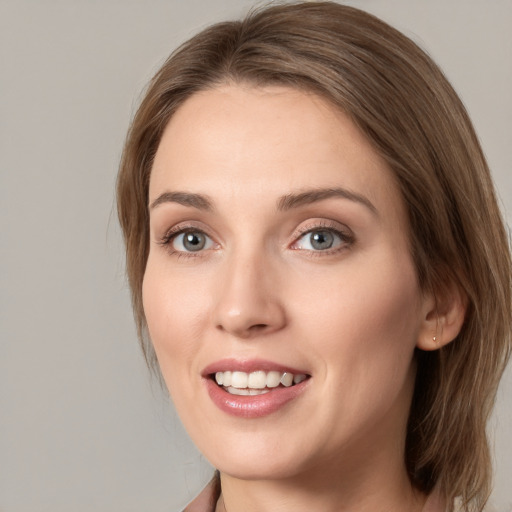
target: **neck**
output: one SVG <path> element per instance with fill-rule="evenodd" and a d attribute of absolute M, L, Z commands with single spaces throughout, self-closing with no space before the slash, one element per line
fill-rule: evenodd
<path fill-rule="evenodd" d="M 221 483 L 222 493 L 215 512 L 228 512 L 244 510 L 244 512 L 307 512 L 319 510 L 327 512 L 420 512 L 423 508 L 426 497 L 413 488 L 402 464 L 393 464 L 389 459 L 376 466 L 374 456 L 368 462 L 357 467 L 350 465 L 348 470 L 329 464 L 329 471 L 314 470 L 288 478 L 273 480 L 243 480 L 221 473 Z"/>

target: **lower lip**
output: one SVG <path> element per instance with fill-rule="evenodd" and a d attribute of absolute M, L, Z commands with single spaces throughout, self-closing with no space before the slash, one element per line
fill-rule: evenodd
<path fill-rule="evenodd" d="M 244 418 L 257 418 L 269 415 L 277 411 L 300 395 L 305 389 L 310 379 L 289 387 L 277 387 L 264 394 L 258 395 L 232 395 L 219 386 L 210 378 L 205 378 L 206 386 L 210 397 L 217 407 L 223 411 L 231 415 Z"/>

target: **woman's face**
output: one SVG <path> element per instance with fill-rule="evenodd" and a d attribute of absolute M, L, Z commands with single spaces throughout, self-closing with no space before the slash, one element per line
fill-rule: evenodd
<path fill-rule="evenodd" d="M 256 88 L 232 85 L 195 94 L 180 107 L 167 126 L 154 160 L 149 193 L 151 243 L 143 287 L 144 311 L 161 370 L 179 414 L 192 439 L 213 465 L 226 473 L 244 478 L 289 477 L 338 463 L 354 471 L 380 460 L 401 458 L 414 378 L 413 351 L 421 336 L 431 336 L 425 321 L 431 301 L 420 292 L 408 244 L 408 226 L 403 202 L 390 170 L 348 118 L 316 96 L 283 87 Z"/>

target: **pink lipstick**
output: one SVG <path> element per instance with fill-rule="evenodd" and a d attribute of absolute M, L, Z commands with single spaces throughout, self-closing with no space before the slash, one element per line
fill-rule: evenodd
<path fill-rule="evenodd" d="M 302 370 L 264 360 L 246 360 L 224 359 L 208 366 L 203 370 L 202 374 L 209 396 L 216 406 L 228 414 L 244 418 L 258 418 L 274 413 L 293 400 L 299 397 L 309 384 L 310 375 Z"/>

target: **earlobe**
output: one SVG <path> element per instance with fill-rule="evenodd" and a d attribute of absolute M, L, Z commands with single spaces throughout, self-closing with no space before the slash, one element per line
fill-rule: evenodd
<path fill-rule="evenodd" d="M 425 298 L 423 324 L 418 337 L 417 348 L 427 351 L 437 350 L 451 342 L 456 338 L 462 328 L 464 322 L 467 305 L 467 300 L 465 296 L 457 286 L 453 285 L 444 290 L 442 296 L 431 294 Z"/>

